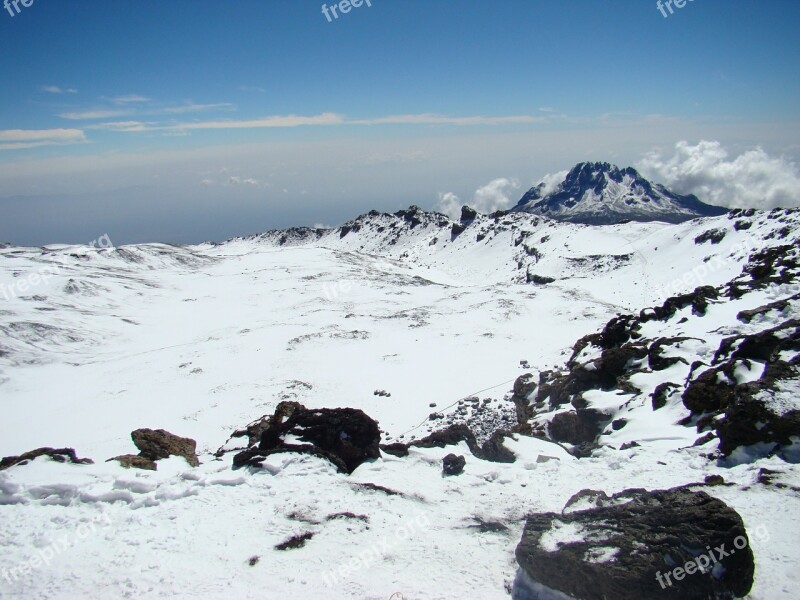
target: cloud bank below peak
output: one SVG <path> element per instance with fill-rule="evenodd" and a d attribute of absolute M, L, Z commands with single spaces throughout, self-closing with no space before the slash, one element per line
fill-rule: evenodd
<path fill-rule="evenodd" d="M 720 142 L 704 140 L 695 145 L 682 141 L 676 143 L 671 155 L 659 150 L 650 151 L 636 166 L 643 175 L 665 185 L 673 191 L 682 194 L 694 194 L 707 203 L 733 208 L 752 208 L 765 209 L 800 206 L 800 174 L 796 165 L 786 158 L 770 156 L 760 147 L 746 151 L 733 158 Z"/>

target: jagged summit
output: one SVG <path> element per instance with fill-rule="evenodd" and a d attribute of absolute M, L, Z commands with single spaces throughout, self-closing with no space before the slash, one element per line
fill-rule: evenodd
<path fill-rule="evenodd" d="M 718 216 L 726 213 L 727 209 L 702 203 L 694 194 L 685 196 L 674 193 L 661 185 L 650 182 L 631 166 L 623 169 L 606 162 L 584 162 L 576 165 L 566 176 L 562 182 L 553 187 L 542 182 L 530 189 L 520 200 L 514 210 L 546 216 L 557 220 L 597 225 L 614 224 L 629 221 L 659 221 L 678 223 L 705 216 Z"/>

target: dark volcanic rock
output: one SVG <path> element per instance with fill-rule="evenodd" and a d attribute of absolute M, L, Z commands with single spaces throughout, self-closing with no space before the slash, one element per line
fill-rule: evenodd
<path fill-rule="evenodd" d="M 578 410 L 559 413 L 552 419 L 549 425 L 549 432 L 551 439 L 575 445 L 594 442 L 610 419 L 607 415 L 595 409 L 578 409 Z"/>
<path fill-rule="evenodd" d="M 723 409 L 728 405 L 733 393 L 733 386 L 729 384 L 718 381 L 718 369 L 709 369 L 693 380 L 685 390 L 682 397 L 684 406 L 695 413 L 713 412 Z"/>
<path fill-rule="evenodd" d="M 194 439 L 180 437 L 164 430 L 139 429 L 132 432 L 131 436 L 135 445 L 140 451 L 140 456 L 155 461 L 173 456 L 184 457 L 191 466 L 196 467 L 200 465 L 196 452 L 197 443 Z"/>
<path fill-rule="evenodd" d="M 598 497 L 597 507 L 575 512 L 534 514 L 529 517 L 516 552 L 517 561 L 528 577 L 517 578 L 513 597 L 520 600 L 538 597 L 525 591 L 525 581 L 533 581 L 583 600 L 639 600 L 643 599 L 690 600 L 743 597 L 751 590 L 754 574 L 754 560 L 742 520 L 736 512 L 724 503 L 703 492 L 694 492 L 684 487 L 662 491 L 628 490 L 608 498 Z M 575 535 L 563 535 L 566 530 Z"/>
<path fill-rule="evenodd" d="M 671 382 L 665 382 L 658 385 L 653 392 L 651 397 L 652 399 L 652 406 L 654 411 L 666 406 L 668 399 L 680 386 Z"/>
<path fill-rule="evenodd" d="M 542 276 L 535 274 L 527 273 L 527 282 L 532 283 L 538 285 L 546 285 L 556 281 L 553 277 Z"/>
<path fill-rule="evenodd" d="M 725 412 L 725 416 L 716 424 L 716 431 L 720 441 L 719 450 L 725 455 L 730 455 L 737 447 L 764 444 L 775 446 L 774 450 L 778 451 L 780 446 L 788 446 L 792 444 L 792 438 L 800 437 L 800 410 L 791 410 L 783 414 L 778 414 L 769 408 L 765 400 L 753 393 L 758 387 L 750 385 L 738 388 L 730 405 Z"/>
<path fill-rule="evenodd" d="M 479 453 L 475 456 L 491 462 L 506 463 L 512 463 L 516 461 L 516 456 L 509 449 L 504 446 L 503 441 L 506 437 L 510 436 L 510 432 L 499 430 L 493 433 L 482 445 Z"/>
<path fill-rule="evenodd" d="M 462 455 L 456 455 L 451 453 L 444 457 L 442 471 L 444 476 L 454 476 L 462 473 L 466 464 L 466 458 Z"/>
<path fill-rule="evenodd" d="M 773 311 L 784 312 L 793 301 L 800 300 L 800 293 L 788 297 L 751 310 L 746 310 L 740 311 L 737 315 L 737 319 L 744 323 L 749 323 L 755 318 L 766 314 Z"/>
<path fill-rule="evenodd" d="M 710 229 L 697 236 L 695 239 L 695 244 L 702 244 L 708 242 L 712 244 L 718 244 L 725 238 L 727 231 L 723 229 Z"/>
<path fill-rule="evenodd" d="M 283 542 L 276 545 L 274 549 L 281 551 L 285 551 L 304 547 L 308 541 L 314 537 L 314 532 L 306 532 L 304 533 L 295 535 L 291 537 Z"/>
<path fill-rule="evenodd" d="M 477 216 L 477 211 L 466 205 L 463 205 L 461 211 L 460 223 L 469 223 L 475 220 Z"/>
<path fill-rule="evenodd" d="M 230 437 L 234 438 L 248 437 L 248 446 L 252 446 L 259 443 L 263 432 L 271 427 L 281 423 L 291 415 L 297 408 L 302 406 L 300 403 L 291 401 L 282 401 L 277 406 L 275 412 L 271 415 L 266 415 L 249 425 L 244 429 L 235 431 Z M 218 451 L 217 456 L 224 454 L 224 451 Z"/>
<path fill-rule="evenodd" d="M 646 357 L 648 353 L 647 347 L 634 343 L 628 343 L 620 347 L 611 347 L 604 349 L 599 359 L 587 364 L 577 364 L 573 358 L 589 343 L 588 336 L 576 344 L 572 359 L 567 363 L 571 371 L 564 373 L 543 372 L 540 376 L 540 383 L 536 401 L 542 401 L 549 398 L 549 404 L 553 408 L 572 402 L 576 407 L 580 407 L 579 395 L 583 392 L 594 389 L 602 389 L 607 390 L 617 388 L 620 378 L 627 373 L 632 363 Z M 591 340 L 601 344 L 602 335 Z"/>
<path fill-rule="evenodd" d="M 475 457 L 492 462 L 509 463 L 515 462 L 516 456 L 503 445 L 503 440 L 512 435 L 509 431 L 496 430 L 483 444 L 479 445 L 473 432 L 465 424 L 454 424 L 440 430 L 436 431 L 425 437 L 406 444 L 397 443 L 382 445 L 380 449 L 389 454 L 400 457 L 408 456 L 410 447 L 431 448 L 440 448 L 465 442 L 472 453 Z"/>
<path fill-rule="evenodd" d="M 94 464 L 93 460 L 86 458 L 78 458 L 75 450 L 71 448 L 55 449 L 47 447 L 43 447 L 32 451 L 26 452 L 19 456 L 11 456 L 5 457 L 0 460 L 0 471 L 5 470 L 17 465 L 24 465 L 33 460 L 42 456 L 46 456 L 57 462 L 63 463 L 68 462 L 75 464 Z"/>
<path fill-rule="evenodd" d="M 517 417 L 517 423 L 522 424 L 527 423 L 533 415 L 533 411 L 529 399 L 530 395 L 535 391 L 537 385 L 531 373 L 525 373 L 517 378 L 513 386 L 512 400 L 515 405 Z"/>
<path fill-rule="evenodd" d="M 380 457 L 379 441 L 381 436 L 378 424 L 361 410 L 349 408 L 325 409 L 308 409 L 301 405 L 295 403 L 292 411 L 285 420 L 276 418 L 262 433 L 259 444 L 234 456 L 234 467 L 238 468 L 246 465 L 258 467 L 267 456 L 278 453 L 293 452 L 316 455 L 329 460 L 342 472 L 351 473 L 365 461 Z M 302 443 L 284 441 L 287 435 L 293 436 Z"/>

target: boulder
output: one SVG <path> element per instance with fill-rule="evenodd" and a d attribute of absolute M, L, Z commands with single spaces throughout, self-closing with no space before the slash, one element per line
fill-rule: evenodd
<path fill-rule="evenodd" d="M 443 467 L 442 471 L 444 476 L 455 476 L 462 473 L 466 464 L 466 458 L 462 455 L 456 455 L 451 453 L 444 457 L 443 462 Z"/>
<path fill-rule="evenodd" d="M 463 205 L 461 211 L 460 223 L 469 223 L 475 220 L 477 216 L 477 211 L 474 209 L 466 205 Z"/>
<path fill-rule="evenodd" d="M 233 460 L 235 469 L 244 466 L 260 467 L 265 458 L 273 454 L 291 452 L 310 454 L 327 459 L 342 472 L 351 473 L 364 462 L 380 457 L 379 443 L 381 434 L 378 424 L 361 410 L 349 408 L 325 409 L 309 409 L 294 402 L 293 410 L 283 418 L 274 418 L 262 432 L 258 445 L 237 454 Z"/>
<path fill-rule="evenodd" d="M 794 409 L 783 412 L 770 404 L 768 392 L 753 391 L 758 387 L 751 384 L 738 387 L 734 399 L 728 407 L 723 418 L 715 422 L 716 432 L 720 440 L 719 451 L 728 456 L 738 448 L 759 444 L 770 446 L 780 455 L 783 447 L 791 446 L 800 436 L 800 410 Z"/>
<path fill-rule="evenodd" d="M 564 513 L 543 513 L 529 516 L 515 554 L 521 568 L 512 597 L 521 600 L 537 598 L 543 587 L 583 600 L 640 600 L 644 598 L 671 600 L 700 600 L 742 597 L 749 593 L 754 579 L 754 560 L 742 519 L 731 507 L 704 492 L 683 488 L 659 491 L 627 490 L 611 497 L 591 491 L 577 494 L 580 506 L 594 503 L 594 507 L 583 510 L 565 509 Z"/>
<path fill-rule="evenodd" d="M 579 445 L 585 443 L 593 443 L 603 430 L 606 423 L 611 418 L 599 410 L 593 409 L 580 409 L 572 411 L 563 412 L 555 415 L 549 424 L 549 436 L 553 441 Z"/>
<path fill-rule="evenodd" d="M 194 439 L 180 437 L 162 429 L 157 430 L 145 429 L 137 429 L 131 433 L 132 440 L 140 452 L 140 456 L 153 461 L 176 456 L 184 457 L 191 466 L 196 467 L 200 464 L 196 452 L 197 443 Z"/>

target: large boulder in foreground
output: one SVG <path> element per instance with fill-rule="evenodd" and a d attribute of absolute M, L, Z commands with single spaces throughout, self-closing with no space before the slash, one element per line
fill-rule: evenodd
<path fill-rule="evenodd" d="M 140 456 L 153 461 L 164 459 L 174 456 L 184 457 L 191 466 L 196 467 L 200 464 L 196 452 L 197 443 L 194 439 L 180 437 L 162 429 L 157 430 L 145 429 L 137 429 L 131 433 L 132 440 L 140 452 Z"/>
<path fill-rule="evenodd" d="M 751 590 L 754 574 L 754 561 L 742 519 L 732 508 L 702 491 L 692 491 L 686 487 L 662 491 L 628 490 L 611 497 L 595 493 L 582 495 L 591 498 L 592 509 L 576 510 L 568 505 L 562 514 L 548 513 L 530 515 L 515 554 L 521 569 L 512 596 L 517 600 L 527 600 L 540 597 L 543 586 L 582 600 L 639 600 L 643 598 L 671 600 L 701 600 L 743 597 Z"/>
<path fill-rule="evenodd" d="M 351 473 L 365 461 L 380 458 L 379 444 L 381 435 L 378 423 L 359 409 L 346 408 L 326 409 L 310 409 L 293 402 L 290 411 L 285 410 L 280 404 L 276 413 L 276 418 L 267 421 L 261 434 L 259 444 L 236 455 L 233 460 L 234 467 L 250 466 L 259 467 L 266 457 L 277 453 L 296 452 L 319 456 L 331 461 L 340 472 Z"/>

